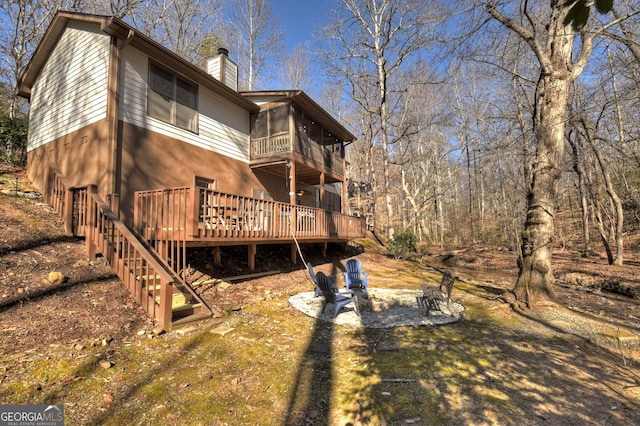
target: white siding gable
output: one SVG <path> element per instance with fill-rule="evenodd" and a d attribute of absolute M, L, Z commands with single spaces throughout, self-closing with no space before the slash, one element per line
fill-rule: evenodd
<path fill-rule="evenodd" d="M 42 69 L 39 76 L 32 89 L 30 112 L 30 122 L 28 140 L 28 151 L 32 150 L 51 141 L 105 118 L 107 113 L 108 67 L 110 37 L 99 31 L 98 25 L 76 22 L 70 22 Z"/>
<path fill-rule="evenodd" d="M 120 77 L 121 96 L 120 101 L 120 119 L 125 122 L 213 151 L 238 160 L 249 162 L 249 138 L 250 116 L 249 112 L 235 104 L 215 94 L 201 85 L 198 88 L 199 113 L 198 118 L 198 134 L 179 128 L 147 115 L 147 93 L 149 56 L 132 47 L 127 47 L 122 51 L 121 61 L 122 71 Z"/>

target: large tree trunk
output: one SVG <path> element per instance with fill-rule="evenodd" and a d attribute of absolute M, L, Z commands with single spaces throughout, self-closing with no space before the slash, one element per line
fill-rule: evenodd
<path fill-rule="evenodd" d="M 531 190 L 528 196 L 528 206 L 522 245 L 522 256 L 518 278 L 513 291 L 519 301 L 524 301 L 531 308 L 536 301 L 550 300 L 554 302 L 557 298 L 552 286 L 554 282 L 551 259 L 554 230 L 555 204 L 557 187 L 564 144 L 564 119 L 569 86 L 567 79 L 552 78 L 543 75 L 539 89 L 539 97 L 537 103 L 537 115 L 547 119 L 537 121 L 536 136 L 537 140 L 536 161 L 533 166 Z"/>
<path fill-rule="evenodd" d="M 532 171 L 531 189 L 528 195 L 527 214 L 522 244 L 522 254 L 518 278 L 513 291 L 518 301 L 525 302 L 530 309 L 539 301 L 558 301 L 553 286 L 552 255 L 557 184 L 561 173 L 561 166 L 564 150 L 564 135 L 566 124 L 566 113 L 570 86 L 573 80 L 572 69 L 572 47 L 575 35 L 570 27 L 563 22 L 567 11 L 558 6 L 552 13 L 549 25 L 549 42 L 546 47 L 545 60 L 542 64 L 537 90 L 536 108 L 534 120 L 536 143 L 536 153 Z"/>
<path fill-rule="evenodd" d="M 594 19 L 589 19 L 589 12 L 594 6 L 594 2 L 581 2 L 562 0 L 550 0 L 550 13 L 548 23 L 536 19 L 542 17 L 539 9 L 531 13 L 529 1 L 521 1 L 516 9 L 510 2 L 486 2 L 483 7 L 493 18 L 520 37 L 522 41 L 528 44 L 540 64 L 540 75 L 537 86 L 534 120 L 536 151 L 532 172 L 531 189 L 527 197 L 528 204 L 518 279 L 513 290 L 519 301 L 524 301 L 531 307 L 536 301 L 557 299 L 554 290 L 551 258 L 557 182 L 561 172 L 560 167 L 564 149 L 564 136 L 568 95 L 570 86 L 583 71 L 592 52 L 595 38 L 603 33 L 613 22 L 603 26 Z M 606 2 L 596 2 L 598 11 L 605 13 L 612 7 Z M 501 10 L 509 11 L 511 18 L 507 17 Z M 625 19 L 638 12 L 633 11 Z"/>

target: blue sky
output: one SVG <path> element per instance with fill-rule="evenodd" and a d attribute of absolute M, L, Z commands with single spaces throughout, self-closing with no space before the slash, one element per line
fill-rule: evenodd
<path fill-rule="evenodd" d="M 322 26 L 327 22 L 327 13 L 336 5 L 337 0 L 271 0 L 272 7 L 274 16 L 278 16 L 285 33 L 284 39 L 287 53 L 291 53 L 295 46 L 301 44 L 303 45 L 312 37 L 313 31 Z"/>

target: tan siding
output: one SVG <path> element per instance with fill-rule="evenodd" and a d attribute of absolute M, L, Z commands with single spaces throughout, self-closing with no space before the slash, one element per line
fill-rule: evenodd
<path fill-rule="evenodd" d="M 108 187 L 107 165 L 109 152 L 107 143 L 108 135 L 108 123 L 105 119 L 49 142 L 45 145 L 31 150 L 28 154 L 28 172 L 29 178 L 40 191 L 46 191 L 47 179 L 46 173 L 49 165 L 55 165 L 60 169 L 67 182 L 72 186 L 82 187 L 92 184 L 97 185 L 99 193 L 103 198 L 110 191 Z"/>
<path fill-rule="evenodd" d="M 274 199 L 287 199 L 285 181 L 267 173 L 254 173 L 246 162 L 235 160 L 227 156 L 145 129 L 125 123 L 122 127 L 123 152 L 122 159 L 122 177 L 120 193 L 120 204 L 123 221 L 131 221 L 133 210 L 133 195 L 135 191 L 194 185 L 196 176 L 214 180 L 216 184 L 216 189 L 220 191 L 249 197 L 253 196 L 253 189 L 267 190 Z"/>
<path fill-rule="evenodd" d="M 215 95 L 203 86 L 199 86 L 199 128 L 198 135 L 147 116 L 146 111 L 148 71 L 148 56 L 134 48 L 128 47 L 123 51 L 122 62 L 125 71 L 121 74 L 121 90 L 120 119 L 127 123 L 156 132 L 174 139 L 180 140 L 191 144 L 238 160 L 249 162 L 249 112 L 234 104 Z"/>
<path fill-rule="evenodd" d="M 28 146 L 29 151 L 61 137 L 105 118 L 106 114 L 109 36 L 98 32 L 100 28 L 84 23 L 72 22 L 62 35 L 60 40 L 47 61 L 32 90 L 30 113 L 30 128 Z"/>

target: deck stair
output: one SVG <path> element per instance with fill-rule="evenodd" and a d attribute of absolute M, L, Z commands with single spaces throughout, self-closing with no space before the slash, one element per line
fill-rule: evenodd
<path fill-rule="evenodd" d="M 192 322 L 211 317 L 212 311 L 190 286 L 169 265 L 170 258 L 165 259 L 146 241 L 120 221 L 118 217 L 98 195 L 95 186 L 80 188 L 70 187 L 55 167 L 50 167 L 50 184 L 45 193 L 45 199 L 63 219 L 66 231 L 75 235 L 81 234 L 85 236 L 87 250 L 90 257 L 95 257 L 98 252 L 102 255 L 127 288 L 132 296 L 151 317 L 165 330 L 170 330 Z M 77 199 L 86 200 L 81 203 L 73 202 Z M 81 207 L 84 211 L 73 211 Z"/>
<path fill-rule="evenodd" d="M 175 285 L 172 295 L 172 304 L 173 320 L 180 319 L 190 315 L 203 313 L 203 305 L 201 301 L 195 298 L 186 288 L 181 285 Z M 151 294 L 160 290 L 160 285 L 151 285 L 146 287 Z M 158 305 L 160 302 L 160 296 L 155 296 L 155 301 Z M 141 277 L 142 281 L 146 279 L 146 277 Z"/>
<path fill-rule="evenodd" d="M 153 302 L 155 307 L 160 307 L 162 300 L 162 286 L 163 272 L 167 273 L 173 281 L 171 288 L 171 317 L 172 327 L 210 317 L 211 311 L 190 286 L 176 275 L 172 269 L 163 261 L 161 256 L 149 244 L 134 233 L 139 243 L 146 251 L 147 256 L 153 258 L 164 267 L 164 271 L 152 271 L 153 267 L 143 257 L 136 257 L 134 253 L 129 254 L 130 246 L 120 247 L 121 253 L 120 257 L 129 259 L 125 264 L 129 278 L 133 277 L 136 283 L 134 287 L 139 287 L 141 293 L 146 293 L 148 300 Z M 111 236 L 105 238 L 105 242 L 113 238 Z"/>

